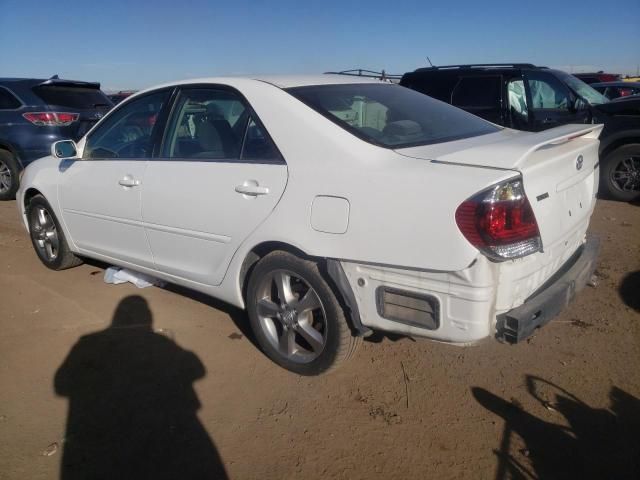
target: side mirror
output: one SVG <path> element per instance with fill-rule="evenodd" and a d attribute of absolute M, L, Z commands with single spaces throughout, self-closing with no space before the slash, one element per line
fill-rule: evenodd
<path fill-rule="evenodd" d="M 578 112 L 583 111 L 588 109 L 589 105 L 589 103 L 581 97 L 577 97 L 573 102 L 571 106 L 571 110 L 574 112 Z"/>
<path fill-rule="evenodd" d="M 51 155 L 57 158 L 61 159 L 72 158 L 77 156 L 77 150 L 76 143 L 72 140 L 64 140 L 55 142 L 51 146 Z"/>

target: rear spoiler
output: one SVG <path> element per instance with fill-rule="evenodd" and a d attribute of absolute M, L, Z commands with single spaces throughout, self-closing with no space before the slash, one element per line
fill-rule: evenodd
<path fill-rule="evenodd" d="M 38 86 L 51 86 L 72 87 L 83 88 L 100 89 L 101 84 L 98 82 L 88 82 L 72 80 L 68 80 L 55 78 L 51 78 L 37 85 Z"/>
<path fill-rule="evenodd" d="M 568 124 L 547 130 L 524 136 L 511 141 L 512 145 L 520 144 L 520 146 L 525 148 L 524 152 L 519 155 L 519 159 L 515 166 L 516 168 L 531 154 L 536 151 L 547 148 L 552 148 L 557 145 L 563 144 L 575 139 L 579 138 L 598 139 L 605 125 L 599 124 L 580 125 L 574 124 Z"/>

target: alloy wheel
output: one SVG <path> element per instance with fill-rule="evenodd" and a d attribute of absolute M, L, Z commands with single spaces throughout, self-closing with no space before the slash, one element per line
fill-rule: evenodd
<path fill-rule="evenodd" d="M 35 245 L 42 257 L 51 262 L 55 260 L 58 256 L 60 247 L 60 241 L 56 225 L 51 214 L 43 206 L 37 205 L 31 212 L 31 234 Z"/>
<path fill-rule="evenodd" d="M 616 167 L 611 172 L 611 181 L 616 188 L 624 192 L 635 192 L 640 191 L 640 156 L 631 156 L 620 161 Z"/>
<path fill-rule="evenodd" d="M 326 343 L 327 335 L 327 326 L 325 309 L 319 296 L 307 281 L 292 272 L 284 270 L 275 270 L 262 279 L 257 290 L 257 314 L 260 326 L 267 339 L 280 354 L 289 360 L 298 363 L 308 363 L 316 359 L 322 352 Z"/>
<path fill-rule="evenodd" d="M 12 181 L 12 175 L 10 170 L 7 164 L 0 160 L 0 193 L 4 193 L 8 191 L 11 187 Z"/>

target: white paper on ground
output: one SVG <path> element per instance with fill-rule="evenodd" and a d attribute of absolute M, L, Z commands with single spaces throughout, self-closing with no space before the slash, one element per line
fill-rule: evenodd
<path fill-rule="evenodd" d="M 104 280 L 105 283 L 114 284 L 119 284 L 129 282 L 140 288 L 145 288 L 150 286 L 154 286 L 164 287 L 165 282 L 154 277 L 141 273 L 118 267 L 110 267 L 105 271 Z"/>

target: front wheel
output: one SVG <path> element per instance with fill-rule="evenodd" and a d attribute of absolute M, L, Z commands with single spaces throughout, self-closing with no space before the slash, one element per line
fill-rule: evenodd
<path fill-rule="evenodd" d="M 606 156 L 603 162 L 601 178 L 601 191 L 609 198 L 621 201 L 632 201 L 640 196 L 640 144 L 628 144 L 618 148 Z"/>
<path fill-rule="evenodd" d="M 41 195 L 37 195 L 31 199 L 27 209 L 27 215 L 30 237 L 34 248 L 41 262 L 47 267 L 53 270 L 62 270 L 79 265 L 83 262 L 70 251 L 66 239 L 58 221 L 55 216 L 51 207 L 45 198 Z"/>
<path fill-rule="evenodd" d="M 277 251 L 269 254 L 259 261 L 250 277 L 247 293 L 247 307 L 252 329 L 260 346 L 267 356 L 284 368 L 301 375 L 317 375 L 334 368 L 351 357 L 362 340 L 352 335 L 345 313 L 333 291 L 321 274 L 316 263 L 282 251 Z"/>

